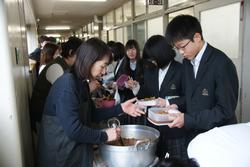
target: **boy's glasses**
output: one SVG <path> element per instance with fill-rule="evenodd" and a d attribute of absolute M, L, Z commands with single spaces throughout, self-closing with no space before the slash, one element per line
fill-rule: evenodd
<path fill-rule="evenodd" d="M 185 45 L 178 47 L 174 46 L 173 49 L 178 50 L 184 50 L 188 45 L 191 41 L 190 39 Z"/>

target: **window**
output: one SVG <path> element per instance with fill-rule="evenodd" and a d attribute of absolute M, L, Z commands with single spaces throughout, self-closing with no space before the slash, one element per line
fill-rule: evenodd
<path fill-rule="evenodd" d="M 134 0 L 135 6 L 135 16 L 137 16 L 142 15 L 146 13 L 146 0 L 136 0 L 135 2 Z"/>
<path fill-rule="evenodd" d="M 140 50 L 142 50 L 144 46 L 145 42 L 145 23 L 143 20 L 142 22 L 136 23 L 135 26 L 135 38 L 139 44 L 140 48 Z"/>
<path fill-rule="evenodd" d="M 132 39 L 132 26 L 130 25 L 126 27 L 124 27 L 124 44 L 130 39 Z"/>
<path fill-rule="evenodd" d="M 115 16 L 116 20 L 115 18 L 116 23 L 117 24 L 115 25 L 120 24 L 123 22 L 122 13 L 122 7 L 120 7 L 116 9 L 115 12 Z"/>
<path fill-rule="evenodd" d="M 132 13 L 131 6 L 132 4 L 130 0 L 129 2 L 128 2 L 123 5 L 124 19 L 123 18 L 124 22 L 132 19 Z"/>
<path fill-rule="evenodd" d="M 147 21 L 148 29 L 148 34 L 147 38 L 149 38 L 153 35 L 158 35 L 156 34 L 163 35 L 164 31 L 163 33 L 163 17 L 156 17 L 158 18 L 151 19 Z M 155 26 L 156 25 L 158 26 Z"/>

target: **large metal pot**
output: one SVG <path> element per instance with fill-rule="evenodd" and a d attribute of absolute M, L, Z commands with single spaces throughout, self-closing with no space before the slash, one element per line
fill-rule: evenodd
<path fill-rule="evenodd" d="M 155 154 L 157 142 L 160 135 L 159 131 L 153 128 L 141 125 L 122 125 L 121 127 L 120 125 L 121 131 L 121 137 L 124 138 L 132 138 L 139 139 L 135 145 L 129 146 L 118 146 L 114 145 L 104 144 L 100 146 L 100 152 L 101 158 L 108 167 L 145 167 L 149 165 L 153 162 L 156 157 Z"/>

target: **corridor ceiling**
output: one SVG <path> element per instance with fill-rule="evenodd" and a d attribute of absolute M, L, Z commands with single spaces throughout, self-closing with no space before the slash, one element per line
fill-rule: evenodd
<path fill-rule="evenodd" d="M 33 7 L 38 27 L 38 31 L 40 34 L 43 33 L 53 33 L 53 31 L 47 31 L 45 30 L 45 26 L 53 26 L 66 25 L 71 27 L 71 29 L 75 29 L 76 30 L 80 28 L 80 26 L 84 25 L 89 22 L 93 20 L 95 15 L 100 16 L 104 15 L 105 14 L 111 10 L 116 8 L 124 3 L 129 0 L 106 0 L 106 2 L 82 2 L 78 0 L 31 0 Z"/>

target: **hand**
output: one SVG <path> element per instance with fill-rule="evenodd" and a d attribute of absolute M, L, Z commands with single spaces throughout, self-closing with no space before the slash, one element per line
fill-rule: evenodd
<path fill-rule="evenodd" d="M 90 92 L 92 92 L 101 86 L 99 82 L 97 80 L 93 80 L 89 82 L 89 86 Z"/>
<path fill-rule="evenodd" d="M 108 138 L 107 142 L 113 141 L 119 139 L 117 138 L 121 138 L 120 137 L 121 132 L 120 134 L 120 128 L 110 128 L 106 130 L 106 135 L 107 133 Z"/>
<path fill-rule="evenodd" d="M 134 80 L 131 79 L 127 81 L 127 86 L 129 89 L 133 89 L 134 88 L 137 83 L 138 85 L 138 82 Z"/>
<path fill-rule="evenodd" d="M 170 104 L 172 105 L 168 105 L 167 108 L 168 109 L 174 109 L 178 110 L 178 106 L 175 104 Z"/>
<path fill-rule="evenodd" d="M 171 113 L 170 115 L 173 117 L 172 122 L 167 124 L 170 128 L 182 128 L 184 125 L 184 113 L 180 113 L 182 112 L 178 113 Z"/>
<path fill-rule="evenodd" d="M 156 99 L 156 106 L 159 107 L 166 107 L 166 100 L 162 98 L 161 99 L 160 97 Z"/>
<path fill-rule="evenodd" d="M 135 104 L 133 103 L 136 102 L 137 98 L 133 98 L 133 99 L 128 100 L 125 102 L 121 104 L 121 105 L 123 112 L 128 114 L 129 115 L 134 117 L 141 116 L 141 114 L 146 114 L 141 110 L 140 110 L 138 106 Z"/>
<path fill-rule="evenodd" d="M 92 98 L 93 102 L 94 101 L 96 108 L 101 108 L 102 107 L 102 103 L 103 99 L 101 98 Z"/>

